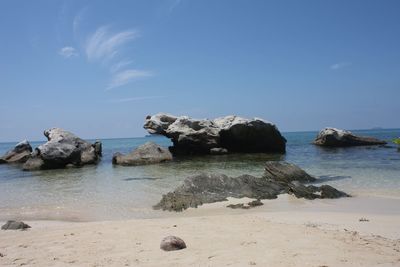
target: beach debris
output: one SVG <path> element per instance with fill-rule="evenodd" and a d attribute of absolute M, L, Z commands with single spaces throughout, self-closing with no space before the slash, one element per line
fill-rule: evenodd
<path fill-rule="evenodd" d="M 60 128 L 52 128 L 43 132 L 49 141 L 41 145 L 34 150 L 30 157 L 23 166 L 24 170 L 55 169 L 60 168 L 82 166 L 88 164 L 95 164 L 100 160 L 102 153 L 102 146 L 100 140 L 92 144 L 78 137 L 72 133 Z"/>
<path fill-rule="evenodd" d="M 119 153 L 118 152 L 114 154 L 112 159 L 112 163 L 118 165 L 132 166 L 152 164 L 170 161 L 173 159 L 171 152 L 167 149 L 160 146 L 152 142 L 147 142 L 134 150 L 130 153 L 126 155 Z"/>
<path fill-rule="evenodd" d="M 237 204 L 233 204 L 227 205 L 228 208 L 237 209 L 248 209 L 259 206 L 263 205 L 263 203 L 259 199 L 250 202 L 246 204 L 242 203 Z"/>
<path fill-rule="evenodd" d="M 1 228 L 3 230 L 25 230 L 29 228 L 31 228 L 32 227 L 25 223 L 21 221 L 8 220 Z"/>
<path fill-rule="evenodd" d="M 32 148 L 30 144 L 27 140 L 24 140 L 16 144 L 14 148 L 8 151 L 1 157 L 0 158 L 0 164 L 5 163 L 23 163 L 27 161 L 32 151 Z"/>
<path fill-rule="evenodd" d="M 207 119 L 193 119 L 186 116 L 177 117 L 169 114 L 160 113 L 152 116 L 147 116 L 143 127 L 151 134 L 158 134 L 163 135 L 171 139 L 173 146 L 169 148 L 174 155 L 181 154 L 185 155 L 190 154 L 212 154 L 241 153 L 274 152 L 285 153 L 286 141 L 274 124 L 258 118 L 251 119 L 247 119 L 232 115 L 211 120 Z"/>
<path fill-rule="evenodd" d="M 355 146 L 376 145 L 383 145 L 387 144 L 387 142 L 372 137 L 358 136 L 349 131 L 333 128 L 328 127 L 320 131 L 313 143 L 316 145 L 330 147 L 342 147 Z"/>
<path fill-rule="evenodd" d="M 369 219 L 363 217 L 358 220 L 361 222 L 369 222 Z"/>
<path fill-rule="evenodd" d="M 168 236 L 163 239 L 162 240 L 160 244 L 160 249 L 161 249 L 165 251 L 171 251 L 185 249 L 186 247 L 186 245 L 184 241 L 180 238 L 176 236 Z"/>
<path fill-rule="evenodd" d="M 0 257 L 4 257 L 5 255 L 2 253 L 0 253 Z"/>
<path fill-rule="evenodd" d="M 236 177 L 231 177 L 221 174 L 200 174 L 186 178 L 182 185 L 178 186 L 175 190 L 164 195 L 159 203 L 154 206 L 155 209 L 159 209 L 171 211 L 181 211 L 191 207 L 197 207 L 205 203 L 212 203 L 222 201 L 226 201 L 228 197 L 241 198 L 245 197 L 259 199 L 275 199 L 280 194 L 287 193 L 295 195 L 296 197 L 309 199 L 349 197 L 349 195 L 328 185 L 317 186 L 311 185 L 306 186 L 301 182 L 312 181 L 315 179 L 294 165 L 283 162 L 266 162 L 266 168 L 268 170 L 264 176 L 260 178 L 249 175 L 243 175 Z M 247 207 L 243 203 L 243 208 Z M 241 206 L 232 206 L 234 207 L 238 208 Z"/>
<path fill-rule="evenodd" d="M 221 155 L 228 154 L 228 150 L 225 148 L 217 147 L 215 148 L 211 148 L 210 150 L 210 154 L 215 155 Z"/>

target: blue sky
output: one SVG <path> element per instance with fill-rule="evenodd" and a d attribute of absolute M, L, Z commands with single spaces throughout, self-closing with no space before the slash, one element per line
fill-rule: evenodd
<path fill-rule="evenodd" d="M 84 138 L 126 137 L 142 136 L 146 133 L 142 128 L 145 115 L 163 112 L 200 118 L 210 118 L 232 114 L 248 117 L 260 117 L 273 122 L 283 131 L 317 130 L 326 126 L 353 129 L 376 127 L 400 127 L 400 1 L 268 1 L 264 0 L 242 1 L 235 0 L 93 1 L 37 1 L 1 0 L 0 5 L 0 141 L 43 140 L 42 130 L 57 126 L 70 130 Z"/>

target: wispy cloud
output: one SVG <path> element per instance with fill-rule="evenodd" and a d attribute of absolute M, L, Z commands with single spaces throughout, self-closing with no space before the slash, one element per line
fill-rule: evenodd
<path fill-rule="evenodd" d="M 79 31 L 80 26 L 83 20 L 85 15 L 87 12 L 89 8 L 87 7 L 85 7 L 80 10 L 74 18 L 73 20 L 72 27 L 74 37 L 77 38 Z"/>
<path fill-rule="evenodd" d="M 336 70 L 347 67 L 353 64 L 350 62 L 339 62 L 341 63 L 337 63 L 330 66 L 331 71 L 332 70 Z"/>
<path fill-rule="evenodd" d="M 111 33 L 108 26 L 102 26 L 97 29 L 87 40 L 85 47 L 86 54 L 89 60 L 93 61 L 94 60 L 107 61 L 113 58 L 118 53 L 120 48 L 129 41 L 130 41 L 138 37 L 138 32 L 134 30 L 123 31 L 115 33 Z"/>
<path fill-rule="evenodd" d="M 112 81 L 106 89 L 106 91 L 109 90 L 122 86 L 130 82 L 131 81 L 141 78 L 153 76 L 153 73 L 148 71 L 138 70 L 133 69 L 129 69 L 117 73 L 113 75 Z"/>
<path fill-rule="evenodd" d="M 128 66 L 134 62 L 132 61 L 125 60 L 121 61 L 111 66 L 110 71 L 113 73 L 115 73 L 120 70 L 123 69 L 123 68 Z"/>
<path fill-rule="evenodd" d="M 136 101 L 143 100 L 154 99 L 163 98 L 166 96 L 143 96 L 141 97 L 133 97 L 129 98 L 115 99 L 110 101 L 110 102 L 115 103 L 120 103 Z"/>
<path fill-rule="evenodd" d="M 70 46 L 68 46 L 61 48 L 59 51 L 59 55 L 63 56 L 64 58 L 68 58 L 75 57 L 79 55 L 76 49 Z"/>

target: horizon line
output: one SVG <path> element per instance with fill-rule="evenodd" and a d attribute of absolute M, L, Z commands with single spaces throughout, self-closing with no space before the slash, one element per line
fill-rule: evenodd
<path fill-rule="evenodd" d="M 149 134 L 142 136 L 122 137 L 114 137 L 94 138 L 82 138 L 78 136 L 80 138 L 87 141 L 92 140 L 107 140 L 124 139 L 145 138 L 149 136 L 150 135 L 156 136 L 160 136 L 164 137 L 168 139 L 169 138 L 160 134 Z M 399 128 L 390 128 L 372 127 L 374 128 L 354 129 L 346 129 L 344 130 L 353 131 L 367 131 L 392 130 L 400 130 L 400 126 Z M 281 134 L 288 133 L 305 133 L 310 132 L 308 133 L 314 132 L 318 132 L 321 130 L 301 130 L 299 131 L 281 131 L 280 130 Z M 23 141 L 21 140 L 19 141 L 0 141 L 0 144 L 17 143 Z M 46 140 L 31 140 L 25 139 L 29 142 L 35 143 L 40 142 L 46 142 Z"/>

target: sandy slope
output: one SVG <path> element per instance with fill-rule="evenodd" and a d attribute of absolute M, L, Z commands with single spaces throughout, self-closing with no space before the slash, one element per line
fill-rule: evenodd
<path fill-rule="evenodd" d="M 400 234 L 397 229 L 400 224 L 400 215 L 366 214 L 370 222 L 359 222 L 359 214 L 343 212 L 274 212 L 268 213 L 262 210 L 228 212 L 222 215 L 202 215 L 207 208 L 189 212 L 190 216 L 180 216 L 167 218 L 100 222 L 86 222 L 82 223 L 39 221 L 29 222 L 33 228 L 27 231 L 0 231 L 0 266 L 16 265 L 43 266 L 223 266 L 395 266 L 400 266 Z M 160 240 L 167 235 L 176 235 L 184 239 L 188 248 L 180 251 L 164 252 L 159 249 Z M 384 237 L 375 233 L 388 235 Z M 355 231 L 361 229 L 361 234 Z"/>

